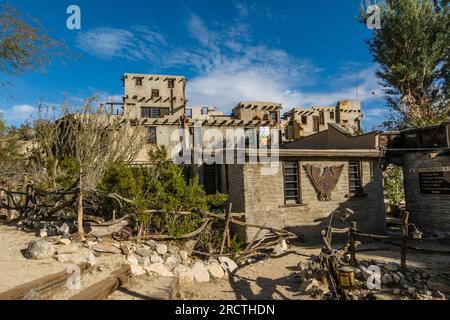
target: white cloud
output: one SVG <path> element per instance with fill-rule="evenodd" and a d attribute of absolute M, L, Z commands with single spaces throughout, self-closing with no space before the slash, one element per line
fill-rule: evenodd
<path fill-rule="evenodd" d="M 38 110 L 38 108 L 37 107 L 26 104 L 21 104 L 19 105 L 15 105 L 8 109 L 4 108 L 0 110 L 0 114 L 3 114 L 5 120 L 9 123 L 20 123 L 30 119 L 34 116 L 35 116 Z"/>
<path fill-rule="evenodd" d="M 281 102 L 286 109 L 296 106 L 335 105 L 338 100 L 347 99 L 355 99 L 357 94 L 359 99 L 364 102 L 373 100 L 379 97 L 380 90 L 374 75 L 376 67 L 372 66 L 353 73 L 349 77 L 346 72 L 341 76 L 319 81 L 319 74 L 321 70 L 307 61 L 290 56 L 286 51 L 261 45 L 253 45 L 247 35 L 243 37 L 239 32 L 234 32 L 223 25 L 220 33 L 206 25 L 198 16 L 193 15 L 189 21 L 188 28 L 194 38 L 198 40 L 200 46 L 193 50 L 184 50 L 169 57 L 165 62 L 170 66 L 188 67 L 196 71 L 197 75 L 189 83 L 187 87 L 187 97 L 191 105 L 215 105 L 227 113 L 241 100 L 253 100 Z M 317 91 L 305 91 L 312 84 L 324 88 Z M 355 78 L 358 79 L 358 91 Z"/>
<path fill-rule="evenodd" d="M 117 58 L 125 58 L 131 60 L 136 60 L 159 61 L 161 48 L 167 45 L 165 38 L 158 33 L 153 31 L 146 27 L 142 26 L 129 28 L 129 30 L 125 29 L 102 27 L 95 28 L 81 33 L 77 36 L 76 41 L 77 47 L 85 52 L 98 57 L 106 59 Z"/>

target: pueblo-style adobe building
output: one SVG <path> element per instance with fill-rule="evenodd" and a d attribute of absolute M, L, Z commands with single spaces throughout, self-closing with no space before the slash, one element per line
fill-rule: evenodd
<path fill-rule="evenodd" d="M 185 95 L 186 79 L 180 76 L 140 74 L 127 73 L 122 78 L 125 90 L 122 102 L 109 102 L 123 113 L 131 117 L 133 124 L 145 126 L 148 144 L 135 161 L 140 164 L 147 163 L 147 151 L 155 145 L 164 145 L 170 152 L 179 142 L 177 136 L 180 128 L 186 129 L 190 137 L 184 141 L 189 144 L 188 148 L 208 147 L 203 135 L 210 129 L 223 133 L 224 138 L 227 129 L 241 129 L 252 134 L 245 135 L 245 146 L 253 139 L 258 147 L 262 142 L 259 132 L 266 131 L 276 132 L 280 145 L 277 158 L 273 159 L 271 166 L 277 168 L 269 174 L 262 174 L 265 164 L 248 162 L 237 164 L 209 164 L 203 163 L 191 165 L 191 176 L 198 175 L 207 193 L 223 192 L 229 194 L 233 214 L 249 222 L 256 222 L 270 226 L 292 228 L 307 236 L 321 235 L 319 231 L 327 221 L 332 212 L 348 208 L 354 211 L 353 220 L 357 221 L 359 230 L 375 233 L 384 233 L 385 229 L 383 191 L 381 165 L 381 153 L 378 147 L 378 132 L 360 134 L 363 115 L 358 101 L 348 100 L 337 102 L 336 106 L 318 106 L 310 109 L 294 108 L 282 115 L 282 105 L 276 102 L 256 101 L 240 101 L 228 116 L 211 106 L 190 107 Z M 242 240 L 251 240 L 256 231 L 249 228 L 238 233 Z M 250 157 L 248 149 L 245 156 Z"/>

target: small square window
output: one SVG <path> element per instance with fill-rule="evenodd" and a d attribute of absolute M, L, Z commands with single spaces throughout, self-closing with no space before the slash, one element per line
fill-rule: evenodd
<path fill-rule="evenodd" d="M 202 115 L 207 115 L 208 113 L 208 108 L 207 107 L 203 107 L 201 113 L 202 111 Z"/>
<path fill-rule="evenodd" d="M 306 114 L 305 116 L 304 114 L 301 118 L 301 123 L 306 125 L 308 122 Z"/>
<path fill-rule="evenodd" d="M 329 115 L 330 117 L 330 119 L 334 120 L 335 119 L 335 115 L 334 111 L 330 111 Z"/>
<path fill-rule="evenodd" d="M 168 88 L 174 88 L 175 84 L 175 79 L 168 79 Z"/>
<path fill-rule="evenodd" d="M 143 81 L 143 77 L 136 77 L 136 86 L 142 86 Z"/>
<path fill-rule="evenodd" d="M 156 98 L 159 97 L 159 90 L 157 89 L 152 89 L 152 98 Z"/>
<path fill-rule="evenodd" d="M 270 112 L 269 113 L 270 119 L 273 121 L 278 122 L 278 112 L 276 111 L 272 111 Z"/>
<path fill-rule="evenodd" d="M 192 109 L 186 109 L 186 115 L 188 118 L 192 118 Z"/>

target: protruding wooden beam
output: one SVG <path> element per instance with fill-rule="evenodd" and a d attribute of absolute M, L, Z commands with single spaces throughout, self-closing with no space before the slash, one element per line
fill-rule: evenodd
<path fill-rule="evenodd" d="M 131 266 L 127 265 L 113 272 L 105 279 L 96 283 L 72 297 L 71 296 L 70 300 L 101 300 L 105 299 L 113 292 L 121 287 L 126 284 L 131 276 Z"/>
<path fill-rule="evenodd" d="M 38 294 L 43 293 L 56 288 L 63 286 L 67 281 L 68 277 L 73 274 L 67 272 L 67 270 L 63 270 L 63 271 L 50 275 L 35 280 L 18 286 L 4 292 L 0 293 L 0 300 L 19 300 L 24 299 L 29 292 L 33 290 L 34 293 Z M 87 263 L 83 263 L 78 265 L 81 273 L 88 269 L 89 265 Z"/>

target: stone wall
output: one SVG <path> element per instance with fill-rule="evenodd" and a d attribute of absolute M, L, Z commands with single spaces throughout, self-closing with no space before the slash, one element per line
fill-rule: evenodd
<path fill-rule="evenodd" d="M 284 182 L 283 171 L 281 163 L 277 174 L 268 176 L 260 174 L 261 164 L 244 164 L 243 169 L 243 188 L 238 191 L 239 185 L 230 182 L 230 187 L 233 191 L 230 201 L 234 202 L 236 194 L 244 193 L 244 203 L 245 217 L 247 222 L 281 228 L 285 227 L 297 233 L 304 234 L 306 239 L 316 239 L 320 237 L 320 232 L 328 223 L 330 214 L 335 210 L 341 208 L 351 208 L 355 213 L 351 220 L 356 221 L 361 231 L 379 234 L 385 234 L 385 220 L 384 201 L 382 181 L 382 175 L 378 159 L 368 159 L 362 160 L 362 179 L 364 191 L 364 195 L 360 197 L 350 197 L 348 177 L 348 159 L 310 158 L 299 159 L 300 181 L 301 205 L 284 205 Z M 320 167 L 344 164 L 344 168 L 332 195 L 332 201 L 319 201 L 315 190 L 303 166 L 309 164 Z M 251 240 L 255 234 L 257 230 L 253 228 L 247 228 L 247 240 Z M 338 219 L 334 219 L 333 227 L 344 227 L 349 225 L 341 223 Z M 242 202 L 242 196 L 237 199 Z"/>
<path fill-rule="evenodd" d="M 410 214 L 410 221 L 425 230 L 435 230 L 446 231 L 450 230 L 450 195 L 438 194 L 424 194 L 420 192 L 419 177 L 419 170 L 423 169 L 441 167 L 450 167 L 450 155 L 445 155 L 437 156 L 431 153 L 421 153 L 417 152 L 413 153 L 405 154 L 403 158 L 404 166 L 404 183 L 407 209 Z"/>

